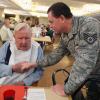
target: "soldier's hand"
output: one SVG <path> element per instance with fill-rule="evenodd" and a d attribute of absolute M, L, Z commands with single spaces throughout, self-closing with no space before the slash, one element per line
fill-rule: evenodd
<path fill-rule="evenodd" d="M 64 91 L 64 85 L 59 84 L 55 84 L 57 85 L 52 86 L 52 91 L 57 94 L 61 96 L 67 96 Z"/>

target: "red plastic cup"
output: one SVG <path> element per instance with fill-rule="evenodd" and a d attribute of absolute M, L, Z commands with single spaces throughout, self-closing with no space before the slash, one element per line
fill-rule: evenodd
<path fill-rule="evenodd" d="M 4 95 L 4 100 L 14 100 L 15 98 L 15 91 L 13 90 L 8 90 L 4 92 L 3 97 Z"/>

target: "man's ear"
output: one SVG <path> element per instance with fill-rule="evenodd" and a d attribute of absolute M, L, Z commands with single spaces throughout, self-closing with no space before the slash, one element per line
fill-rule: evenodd
<path fill-rule="evenodd" d="M 60 18 L 63 23 L 65 22 L 65 18 L 62 14 L 60 17 Z"/>

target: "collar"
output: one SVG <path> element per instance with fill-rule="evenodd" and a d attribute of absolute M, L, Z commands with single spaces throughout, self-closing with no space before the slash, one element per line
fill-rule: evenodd
<path fill-rule="evenodd" d="M 79 27 L 79 18 L 74 16 L 72 18 L 72 29 L 68 34 L 68 38 L 70 39 L 74 37 L 78 32 L 79 30 L 78 25 Z"/>

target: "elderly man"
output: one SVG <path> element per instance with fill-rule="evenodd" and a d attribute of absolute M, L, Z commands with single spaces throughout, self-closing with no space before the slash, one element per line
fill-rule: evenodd
<path fill-rule="evenodd" d="M 14 30 L 14 38 L 13 40 L 9 42 L 9 41 L 4 44 L 0 49 L 0 78 L 1 76 L 0 80 L 0 84 L 3 85 L 10 84 L 27 85 L 31 85 L 36 82 L 41 78 L 43 71 L 41 68 L 33 68 L 28 71 L 27 71 L 23 73 L 18 73 L 18 72 L 14 70 L 14 67 L 22 66 L 22 63 L 28 61 L 26 62 L 30 62 L 30 63 L 34 61 L 35 63 L 38 60 L 42 59 L 43 55 L 43 52 L 40 46 L 37 42 L 34 41 L 33 43 L 31 40 L 31 31 L 30 27 L 26 24 L 25 23 L 21 23 L 17 25 L 16 26 Z"/>

